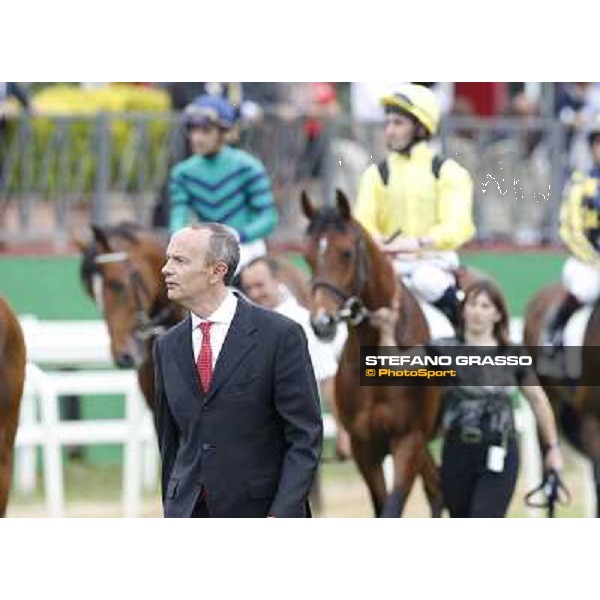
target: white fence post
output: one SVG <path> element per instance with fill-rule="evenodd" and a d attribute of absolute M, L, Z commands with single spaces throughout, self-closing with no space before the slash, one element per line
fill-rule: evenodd
<path fill-rule="evenodd" d="M 127 425 L 127 435 L 124 447 L 123 490 L 123 509 L 125 517 L 139 516 L 140 512 L 142 481 L 142 451 L 141 429 L 142 401 L 136 381 L 130 387 L 126 394 L 126 412 L 125 417 Z"/>
<path fill-rule="evenodd" d="M 63 517 L 65 504 L 64 497 L 64 477 L 60 443 L 58 437 L 59 416 L 58 397 L 54 384 L 45 374 L 41 373 L 39 379 L 40 383 L 41 419 L 44 435 L 43 453 L 44 459 L 44 480 L 47 505 L 50 517 Z"/>
<path fill-rule="evenodd" d="M 149 491 L 154 491 L 158 484 L 158 476 L 160 467 L 159 462 L 159 458 L 157 442 L 155 436 L 154 421 L 151 414 L 148 410 L 144 416 L 142 425 L 143 431 L 143 464 L 144 490 Z"/>
<path fill-rule="evenodd" d="M 156 486 L 158 470 L 158 456 L 152 419 L 145 407 L 135 373 L 131 371 L 105 370 L 112 362 L 108 332 L 104 321 L 41 321 L 31 316 L 22 316 L 20 320 L 24 331 L 28 353 L 27 377 L 16 443 L 16 484 L 23 493 L 32 493 L 36 484 L 36 445 L 42 445 L 46 505 L 50 516 L 64 516 L 65 508 L 62 446 L 67 444 L 122 443 L 124 447 L 123 474 L 123 511 L 126 516 L 140 515 L 142 485 Z M 59 416 L 59 395 L 110 394 L 122 394 L 125 398 L 125 419 L 61 422 Z M 84 369 L 77 371 L 52 371 L 52 367 L 66 367 Z M 50 370 L 45 374 L 34 363 L 50 365 Z M 36 409 L 39 404 L 40 421 L 36 422 Z"/>
<path fill-rule="evenodd" d="M 149 447 L 156 446 L 153 426 L 144 426 L 152 423 L 139 389 L 134 371 L 89 371 L 44 373 L 34 365 L 27 365 L 28 395 L 33 400 L 38 399 L 40 406 L 40 423 L 20 422 L 16 443 L 19 452 L 39 444 L 42 448 L 46 502 L 49 516 L 56 517 L 64 516 L 65 510 L 63 462 L 61 452 L 62 446 L 70 444 L 119 443 L 124 444 L 123 479 L 123 513 L 130 517 L 140 515 L 143 480 L 142 447 L 147 443 Z M 105 419 L 97 421 L 60 421 L 58 401 L 62 394 L 116 394 L 125 395 L 125 419 Z"/>

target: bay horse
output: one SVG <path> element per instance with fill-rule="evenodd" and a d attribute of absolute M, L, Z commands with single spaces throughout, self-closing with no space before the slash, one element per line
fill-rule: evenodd
<path fill-rule="evenodd" d="M 423 344 L 430 339 L 429 327 L 418 302 L 412 294 L 397 278 L 391 263 L 365 229 L 352 218 L 349 202 L 344 194 L 337 190 L 337 206 L 317 210 L 305 192 L 301 201 L 304 214 L 309 220 L 306 258 L 313 271 L 311 316 L 316 335 L 330 339 L 335 333 L 335 326 L 342 310 L 349 313 L 348 339 L 344 348 L 336 378 L 336 401 L 339 418 L 350 436 L 353 457 L 369 491 L 375 516 L 400 517 L 417 475 L 421 473 L 432 516 L 441 516 L 443 503 L 437 467 L 427 445 L 437 432 L 441 409 L 441 389 L 435 386 L 391 386 L 381 387 L 360 385 L 360 347 L 379 345 L 379 331 L 370 324 L 367 313 L 383 307 L 393 307 L 399 299 L 399 315 L 396 337 L 399 348 Z M 393 457 L 394 479 L 391 494 L 387 493 L 382 464 L 388 452 Z"/>
<path fill-rule="evenodd" d="M 600 518 L 600 388 L 597 384 L 600 371 L 600 305 L 596 304 L 586 328 L 582 346 L 589 348 L 598 346 L 598 350 L 583 352 L 582 357 L 581 374 L 575 386 L 570 381 L 538 373 L 539 379 L 551 401 L 563 433 L 569 442 L 592 462 L 596 495 L 596 516 Z M 544 328 L 550 315 L 564 299 L 567 292 L 561 284 L 553 284 L 543 289 L 532 299 L 526 311 L 524 334 L 524 343 L 530 350 L 536 364 Z"/>
<path fill-rule="evenodd" d="M 11 484 L 14 443 L 19 419 L 21 399 L 25 380 L 26 360 L 26 351 L 24 337 L 18 319 L 5 300 L 0 296 L 0 518 L 5 516 Z"/>
<path fill-rule="evenodd" d="M 110 227 L 91 226 L 92 240 L 88 243 L 74 240 L 82 253 L 81 276 L 85 289 L 101 311 L 107 324 L 111 342 L 111 354 L 116 365 L 121 368 L 135 368 L 138 373 L 138 381 L 149 408 L 154 409 L 154 371 L 152 355 L 152 347 L 156 335 L 179 322 L 186 315 L 184 310 L 168 300 L 161 270 L 166 261 L 167 239 L 132 223 L 121 223 Z M 308 306 L 310 297 L 307 277 L 291 263 L 279 259 L 281 279 L 301 304 Z"/>
<path fill-rule="evenodd" d="M 152 355 L 152 345 L 157 334 L 179 322 L 184 316 L 183 311 L 168 300 L 161 270 L 165 262 L 166 242 L 153 233 L 131 223 L 123 223 L 110 227 L 91 226 L 93 237 L 90 243 L 75 242 L 82 252 L 81 275 L 85 290 L 95 302 L 102 313 L 109 331 L 112 358 L 117 366 L 124 369 L 136 368 L 139 384 L 148 406 L 152 411 L 154 404 L 154 369 Z"/>

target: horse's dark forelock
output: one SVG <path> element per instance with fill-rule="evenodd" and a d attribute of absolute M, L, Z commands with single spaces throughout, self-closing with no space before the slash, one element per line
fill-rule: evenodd
<path fill-rule="evenodd" d="M 98 267 L 95 261 L 96 257 L 103 252 L 99 249 L 95 239 L 84 249 L 80 271 L 80 276 L 90 296 L 93 296 L 92 283 L 93 275 L 99 272 Z M 116 225 L 103 227 L 102 230 L 109 241 L 114 238 L 119 238 L 134 243 L 138 241 L 137 234 L 143 230 L 139 225 L 129 222 L 125 222 Z"/>
<path fill-rule="evenodd" d="M 137 236 L 142 230 L 141 226 L 132 222 L 123 222 L 116 225 L 103 227 L 103 230 L 109 240 L 111 237 L 119 237 L 132 242 L 138 241 Z"/>
<path fill-rule="evenodd" d="M 97 253 L 95 242 L 90 243 L 83 251 L 82 261 L 80 267 L 80 275 L 83 283 L 89 295 L 93 296 L 92 285 L 92 277 L 97 271 L 97 265 L 95 264 L 95 260 Z"/>
<path fill-rule="evenodd" d="M 342 233 L 349 231 L 348 223 L 337 208 L 333 207 L 327 207 L 318 211 L 308 226 L 307 233 L 310 235 L 316 235 L 324 233 L 332 229 Z"/>

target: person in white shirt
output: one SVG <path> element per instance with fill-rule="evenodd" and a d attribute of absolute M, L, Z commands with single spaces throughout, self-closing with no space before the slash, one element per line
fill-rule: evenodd
<path fill-rule="evenodd" d="M 341 458 L 346 458 L 350 456 L 349 437 L 339 422 L 335 404 L 334 379 L 338 366 L 338 349 L 343 346 L 345 339 L 337 339 L 330 343 L 325 343 L 316 337 L 310 323 L 310 311 L 300 304 L 279 278 L 279 266 L 276 260 L 270 257 L 264 256 L 253 260 L 244 268 L 241 274 L 241 284 L 243 292 L 247 295 L 250 300 L 261 306 L 275 311 L 295 321 L 303 327 L 308 343 L 308 348 L 316 378 L 320 388 L 322 397 L 328 402 L 336 422 L 337 435 L 336 444 L 336 451 Z M 342 337 L 346 331 L 342 329 Z"/>

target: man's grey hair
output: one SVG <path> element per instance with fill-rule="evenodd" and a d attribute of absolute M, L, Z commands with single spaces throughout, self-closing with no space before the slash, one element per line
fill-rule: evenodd
<path fill-rule="evenodd" d="M 227 272 L 224 277 L 224 281 L 225 285 L 229 286 L 233 279 L 240 260 L 240 249 L 237 234 L 233 229 L 225 225 L 217 223 L 203 223 L 193 225 L 192 228 L 198 230 L 207 230 L 211 232 L 208 249 L 206 257 L 208 263 L 212 265 L 218 262 L 224 263 L 227 267 Z"/>

